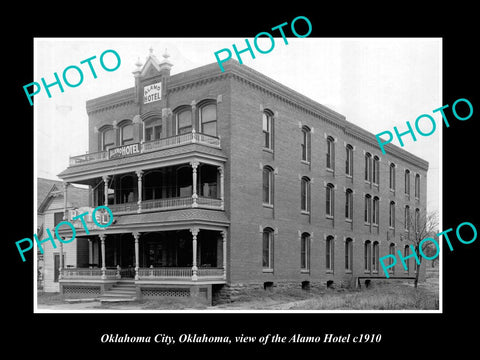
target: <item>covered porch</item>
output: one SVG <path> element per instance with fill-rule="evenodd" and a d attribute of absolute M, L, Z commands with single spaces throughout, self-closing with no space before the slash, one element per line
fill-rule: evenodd
<path fill-rule="evenodd" d="M 186 229 L 158 231 L 104 234 L 79 238 L 76 241 L 89 243 L 82 247 L 86 250 L 77 254 L 77 268 L 67 267 L 60 263 L 60 275 L 59 279 L 61 283 L 83 283 L 91 281 L 98 283 L 113 283 L 124 280 L 129 280 L 139 284 L 168 284 L 179 283 L 183 284 L 200 282 L 219 283 L 225 283 L 227 271 L 226 252 L 226 244 L 227 230 L 195 227 Z"/>

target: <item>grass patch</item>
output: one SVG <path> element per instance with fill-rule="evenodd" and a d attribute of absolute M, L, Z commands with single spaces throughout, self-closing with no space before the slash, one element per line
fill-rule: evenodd
<path fill-rule="evenodd" d="M 54 293 L 38 292 L 37 295 L 37 304 L 46 305 L 51 305 L 64 304 L 64 298 L 62 294 L 58 293 Z"/>

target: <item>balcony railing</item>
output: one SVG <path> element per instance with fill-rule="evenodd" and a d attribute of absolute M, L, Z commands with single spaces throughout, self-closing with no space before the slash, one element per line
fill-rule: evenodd
<path fill-rule="evenodd" d="M 138 278 L 141 280 L 191 280 L 193 275 L 193 271 L 191 267 L 152 267 L 148 268 L 138 268 Z M 99 268 L 65 268 L 61 270 L 61 280 L 97 280 L 102 279 L 103 270 Z M 224 275 L 224 268 L 217 268 L 199 267 L 197 271 L 197 279 L 222 280 Z M 105 270 L 105 280 L 111 280 L 125 278 L 133 278 L 135 274 L 135 270 L 133 268 L 123 269 L 112 269 L 110 268 Z"/>
<path fill-rule="evenodd" d="M 141 211 L 156 210 L 169 210 L 189 208 L 197 207 L 201 208 L 222 209 L 222 200 L 217 198 L 198 196 L 195 203 L 191 196 L 186 197 L 180 197 L 145 200 L 141 201 Z M 137 202 L 129 202 L 131 203 L 113 204 L 108 205 L 109 209 L 114 213 L 127 213 L 136 212 L 139 210 L 139 206 Z"/>
<path fill-rule="evenodd" d="M 192 132 L 146 142 L 140 144 L 140 150 L 139 154 L 155 151 L 192 143 L 197 143 L 220 148 L 220 138 L 213 136 L 192 131 Z M 109 151 L 102 151 L 70 157 L 70 166 L 78 165 L 88 163 L 105 160 L 109 160 Z"/>

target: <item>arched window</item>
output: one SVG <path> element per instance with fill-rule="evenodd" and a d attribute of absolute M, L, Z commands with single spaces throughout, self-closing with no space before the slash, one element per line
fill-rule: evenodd
<path fill-rule="evenodd" d="M 274 175 L 273 169 L 269 166 L 264 166 L 263 171 L 263 204 L 269 205 L 273 205 L 273 178 L 274 180 L 273 173 Z"/>
<path fill-rule="evenodd" d="M 346 189 L 345 206 L 345 215 L 346 219 L 351 220 L 352 220 L 353 214 L 353 193 L 352 189 Z"/>
<path fill-rule="evenodd" d="M 302 177 L 301 182 L 301 211 L 306 212 L 310 212 L 310 179 L 307 177 Z"/>
<path fill-rule="evenodd" d="M 273 261 L 274 239 L 274 232 L 272 228 L 267 227 L 263 231 L 262 255 L 262 266 L 264 270 L 273 270 Z"/>
<path fill-rule="evenodd" d="M 192 132 L 192 115 L 191 108 L 187 107 L 182 107 L 179 111 L 175 113 L 176 131 L 176 135 Z"/>
<path fill-rule="evenodd" d="M 389 255 L 393 255 L 391 256 L 390 256 L 388 261 L 389 261 L 388 265 L 390 266 L 388 270 L 390 273 L 394 273 L 395 266 L 392 266 L 393 262 L 393 258 L 395 255 L 395 245 L 394 243 L 390 243 L 389 248 Z"/>
<path fill-rule="evenodd" d="M 334 168 L 334 160 L 335 158 L 334 153 L 335 155 L 334 146 L 334 138 L 330 136 L 328 136 L 327 138 L 327 142 L 326 161 L 326 167 L 333 170 Z"/>
<path fill-rule="evenodd" d="M 310 234 L 306 233 L 302 233 L 301 238 L 301 270 L 306 271 L 308 271 L 310 266 Z"/>
<path fill-rule="evenodd" d="M 407 168 L 407 170 L 405 170 L 405 194 L 410 195 L 410 172 Z"/>
<path fill-rule="evenodd" d="M 372 256 L 371 242 L 370 240 L 366 240 L 364 244 L 364 268 L 366 272 L 371 272 Z"/>
<path fill-rule="evenodd" d="M 326 187 L 326 216 L 329 217 L 333 217 L 334 215 L 334 185 L 330 183 L 328 183 Z"/>
<path fill-rule="evenodd" d="M 418 199 L 420 198 L 420 176 L 421 175 L 417 174 L 415 176 L 415 198 Z"/>
<path fill-rule="evenodd" d="M 378 225 L 379 223 L 379 199 L 376 195 L 373 199 L 373 210 L 372 214 L 373 218 L 372 222 L 374 225 Z"/>
<path fill-rule="evenodd" d="M 353 149 L 352 145 L 348 144 L 347 143 L 346 150 L 346 167 L 345 169 L 346 175 L 351 176 L 353 176 Z"/>
<path fill-rule="evenodd" d="M 408 231 L 409 231 L 410 225 L 410 208 L 407 204 L 405 207 L 404 225 L 405 230 Z"/>
<path fill-rule="evenodd" d="M 364 222 L 368 224 L 370 224 L 371 220 L 372 204 L 372 198 L 370 194 L 366 194 L 365 196 L 364 213 Z"/>
<path fill-rule="evenodd" d="M 389 183 L 390 189 L 395 190 L 395 173 L 396 167 L 394 163 L 392 163 L 390 164 L 389 173 L 390 177 L 389 178 Z"/>
<path fill-rule="evenodd" d="M 262 115 L 262 122 L 263 134 L 264 140 L 263 147 L 267 149 L 273 150 L 273 114 L 269 111 L 264 111 Z"/>
<path fill-rule="evenodd" d="M 410 249 L 409 245 L 405 245 L 404 252 L 404 263 L 403 263 L 405 271 L 406 272 L 408 273 L 410 268 L 409 264 L 410 260 L 408 257 L 410 254 Z M 406 266 L 406 270 L 405 268 Z"/>
<path fill-rule="evenodd" d="M 347 238 L 345 242 L 345 270 L 350 271 L 354 270 L 353 269 L 353 241 L 351 238 Z"/>
<path fill-rule="evenodd" d="M 371 182 L 372 178 L 372 156 L 369 152 L 365 153 L 365 180 L 369 182 Z"/>
<path fill-rule="evenodd" d="M 129 120 L 130 121 L 126 121 L 122 122 L 119 126 L 120 130 L 120 143 L 121 145 L 125 145 L 132 144 L 134 141 L 133 129 L 133 125 L 131 121 Z"/>
<path fill-rule="evenodd" d="M 326 239 L 326 269 L 329 270 L 333 271 L 334 267 L 334 237 L 330 235 Z"/>
<path fill-rule="evenodd" d="M 415 232 L 418 233 L 420 232 L 420 209 L 416 208 L 415 211 L 415 215 L 414 222 Z"/>
<path fill-rule="evenodd" d="M 389 227 L 394 228 L 395 226 L 395 202 L 393 201 L 390 202 L 389 213 Z"/>
<path fill-rule="evenodd" d="M 379 161 L 380 161 L 378 156 L 374 156 L 373 161 L 373 183 L 378 185 L 380 182 L 379 178 L 380 174 L 379 167 Z"/>
<path fill-rule="evenodd" d="M 309 127 L 303 125 L 302 130 L 302 142 L 301 146 L 302 154 L 302 161 L 310 162 L 310 157 L 311 159 L 310 152 L 310 146 L 311 132 Z"/>
<path fill-rule="evenodd" d="M 379 245 L 378 241 L 374 241 L 376 242 L 373 242 L 372 261 L 372 269 L 374 272 L 378 272 L 379 266 Z"/>
<path fill-rule="evenodd" d="M 105 151 L 115 146 L 115 132 L 112 126 L 107 126 L 102 129 L 100 133 L 101 135 L 101 151 Z"/>
<path fill-rule="evenodd" d="M 200 107 L 199 116 L 200 128 L 200 132 L 209 135 L 213 136 L 217 136 L 217 107 L 215 103 L 208 103 Z"/>

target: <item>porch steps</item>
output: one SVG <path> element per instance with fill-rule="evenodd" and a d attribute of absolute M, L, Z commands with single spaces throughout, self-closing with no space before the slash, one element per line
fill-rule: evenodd
<path fill-rule="evenodd" d="M 100 302 L 125 302 L 132 301 L 136 300 L 136 290 L 134 282 L 119 282 L 114 284 L 111 289 L 107 290 L 100 298 Z"/>

